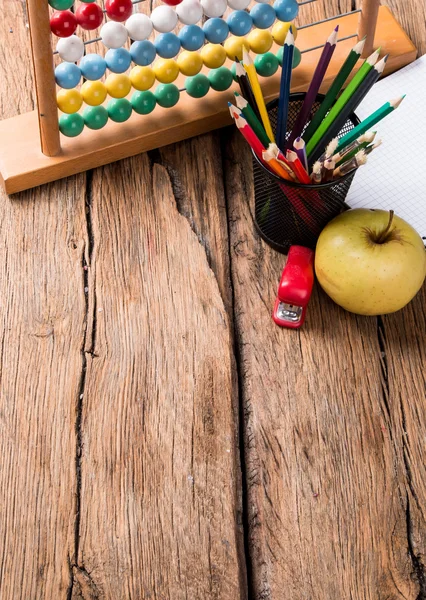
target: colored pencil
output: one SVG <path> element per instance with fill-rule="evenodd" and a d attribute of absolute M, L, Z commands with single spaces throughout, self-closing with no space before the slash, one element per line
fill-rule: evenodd
<path fill-rule="evenodd" d="M 356 44 L 349 53 L 346 59 L 323 100 L 304 133 L 303 137 L 306 143 L 308 142 L 319 126 L 333 104 L 336 100 L 338 95 L 356 63 L 357 63 L 363 51 L 366 39 L 366 36 Z"/>
<path fill-rule="evenodd" d="M 248 124 L 246 119 L 244 117 L 241 110 L 232 104 L 233 103 L 228 102 L 229 109 L 237 127 L 258 157 L 263 160 L 262 154 L 265 148 L 261 143 L 259 139 L 255 134 L 252 129 Z"/>
<path fill-rule="evenodd" d="M 355 91 L 350 97 L 345 105 L 326 130 L 323 136 L 309 152 L 307 149 L 309 161 L 314 161 L 320 155 L 322 150 L 329 140 L 339 133 L 349 117 L 356 109 L 382 73 L 385 67 L 387 56 L 385 56 L 369 71 Z M 309 142 L 311 143 L 314 138 Z"/>
<path fill-rule="evenodd" d="M 253 93 L 249 80 L 247 73 L 237 58 L 235 58 L 236 66 L 236 77 L 240 88 L 241 94 L 249 103 L 254 112 L 259 120 L 261 119 L 260 115 Z"/>
<path fill-rule="evenodd" d="M 286 168 L 283 163 L 281 164 L 274 156 L 273 152 L 269 149 L 265 149 L 262 154 L 262 157 L 265 163 L 267 163 L 270 169 L 282 178 L 289 181 L 293 181 L 293 179 L 289 174 Z"/>
<path fill-rule="evenodd" d="M 276 136 L 277 142 L 279 147 L 284 148 L 286 140 L 289 99 L 291 84 L 292 68 L 294 49 L 294 37 L 291 25 L 290 27 L 284 43 L 282 71 L 281 73 L 277 123 Z"/>
<path fill-rule="evenodd" d="M 382 140 L 378 140 L 374 145 L 367 146 L 364 150 L 365 154 L 368 155 L 374 150 L 382 144 Z"/>
<path fill-rule="evenodd" d="M 304 100 L 300 111 L 297 117 L 289 137 L 287 141 L 286 148 L 292 148 L 294 140 L 301 135 L 308 119 L 320 87 L 334 51 L 336 47 L 337 40 L 338 26 L 336 27 L 327 39 Z"/>
<path fill-rule="evenodd" d="M 290 164 L 276 144 L 277 143 L 270 143 L 268 148 L 270 152 L 272 152 L 274 157 L 284 165 L 292 179 L 294 180 L 296 179 L 296 175 L 292 169 Z"/>
<path fill-rule="evenodd" d="M 296 153 L 305 169 L 308 170 L 308 165 L 304 140 L 300 137 L 298 137 L 294 142 L 293 146 Z"/>
<path fill-rule="evenodd" d="M 333 178 L 333 173 L 336 166 L 334 160 L 329 158 L 325 160 L 323 170 L 324 168 L 324 171 L 323 182 L 328 182 L 332 180 Z"/>
<path fill-rule="evenodd" d="M 311 138 L 307 144 L 306 150 L 309 159 L 313 150 L 318 144 L 339 114 L 347 104 L 349 100 L 363 81 L 367 75 L 373 68 L 377 61 L 381 49 L 377 49 L 373 54 L 368 57 L 354 77 L 338 99 Z"/>
<path fill-rule="evenodd" d="M 287 150 L 286 158 L 287 158 L 300 183 L 305 184 L 310 184 L 311 182 L 310 178 L 308 174 L 300 160 L 295 152 L 291 150 Z"/>
<path fill-rule="evenodd" d="M 261 120 L 264 126 L 266 132 L 271 142 L 275 142 L 274 136 L 264 100 L 254 63 L 245 48 L 243 51 L 243 65 L 247 73 L 253 92 L 254 97 L 260 114 Z"/>
<path fill-rule="evenodd" d="M 322 179 L 322 172 L 323 166 L 321 162 L 320 161 L 316 161 L 313 166 L 313 170 L 311 175 L 311 179 L 313 183 L 317 184 L 321 183 Z"/>
<path fill-rule="evenodd" d="M 358 168 L 360 166 L 364 165 L 367 161 L 367 157 L 364 150 L 360 150 L 354 157 L 339 167 L 336 168 L 333 173 L 333 178 L 341 177 L 345 175 L 354 169 Z"/>
<path fill-rule="evenodd" d="M 257 117 L 254 111 L 246 99 L 241 96 L 238 92 L 234 92 L 235 97 L 237 106 L 242 112 L 247 121 L 263 145 L 267 148 L 270 143 L 262 124 Z"/>
<path fill-rule="evenodd" d="M 358 125 L 339 140 L 338 150 L 344 147 L 351 142 L 370 129 L 381 120 L 389 114 L 398 108 L 405 96 L 404 95 L 383 105 Z"/>
<path fill-rule="evenodd" d="M 325 153 L 325 159 L 328 159 L 332 157 L 336 150 L 338 145 L 338 138 L 333 138 L 329 143 L 326 148 Z"/>
<path fill-rule="evenodd" d="M 362 135 L 339 151 L 333 154 L 333 160 L 338 164 L 343 160 L 345 160 L 346 155 L 347 155 L 355 150 L 355 152 L 362 148 L 362 146 L 366 146 L 374 141 L 375 136 L 377 132 L 370 132 Z"/>

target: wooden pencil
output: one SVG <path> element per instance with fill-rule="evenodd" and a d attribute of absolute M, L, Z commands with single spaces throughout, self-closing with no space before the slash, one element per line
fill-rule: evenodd
<path fill-rule="evenodd" d="M 310 184 L 311 182 L 310 178 L 307 172 L 303 166 L 295 151 L 287 150 L 286 158 L 287 158 L 300 183 L 306 184 Z"/>
<path fill-rule="evenodd" d="M 241 94 L 249 103 L 254 112 L 259 120 L 261 120 L 260 114 L 254 97 L 247 73 L 237 58 L 235 58 L 236 68 L 236 77 L 240 88 Z"/>
<path fill-rule="evenodd" d="M 321 183 L 322 179 L 322 175 L 323 165 L 320 161 L 316 161 L 313 166 L 313 170 L 311 175 L 311 179 L 313 183 L 317 184 Z"/>
<path fill-rule="evenodd" d="M 369 132 L 362 135 L 346 146 L 339 151 L 333 154 L 333 159 L 337 164 L 346 158 L 344 157 L 353 151 L 357 151 L 363 147 L 373 142 L 375 138 L 376 132 Z"/>
<path fill-rule="evenodd" d="M 291 25 L 285 39 L 283 53 L 283 60 L 280 83 L 277 125 L 276 134 L 277 143 L 280 148 L 284 148 L 286 141 L 289 100 L 291 85 L 292 67 L 294 51 L 294 37 Z"/>
<path fill-rule="evenodd" d="M 325 160 L 323 168 L 323 170 L 324 174 L 322 182 L 328 182 L 332 180 L 333 178 L 335 166 L 336 166 L 334 160 L 330 158 L 329 158 Z"/>
<path fill-rule="evenodd" d="M 243 52 L 243 65 L 247 72 L 260 115 L 265 130 L 271 142 L 275 142 L 274 136 L 262 92 L 254 64 L 248 52 L 244 49 Z"/>
<path fill-rule="evenodd" d="M 308 165 L 304 140 L 300 137 L 299 137 L 295 139 L 293 146 L 294 149 L 305 169 L 308 170 Z"/>
<path fill-rule="evenodd" d="M 268 137 L 262 124 L 256 115 L 253 109 L 246 99 L 241 96 L 238 92 L 234 92 L 235 97 L 237 106 L 242 112 L 244 116 L 263 145 L 267 148 L 270 142 Z"/>

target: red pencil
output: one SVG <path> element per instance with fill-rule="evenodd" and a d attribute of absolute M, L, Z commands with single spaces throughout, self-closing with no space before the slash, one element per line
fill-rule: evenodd
<path fill-rule="evenodd" d="M 311 184 L 311 180 L 306 170 L 303 166 L 295 151 L 287 150 L 287 155 L 286 157 L 292 169 L 296 173 L 297 179 L 298 177 L 300 183 L 307 184 Z"/>
<path fill-rule="evenodd" d="M 240 131 L 254 151 L 259 158 L 264 162 L 262 155 L 265 148 L 260 141 L 252 129 L 248 124 L 242 113 L 243 112 L 228 101 L 228 104 L 231 115 L 234 119 L 236 125 Z"/>

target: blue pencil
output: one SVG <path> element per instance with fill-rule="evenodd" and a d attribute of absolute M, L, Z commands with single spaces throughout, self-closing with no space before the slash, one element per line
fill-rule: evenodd
<path fill-rule="evenodd" d="M 289 101 L 289 97 L 291 84 L 292 68 L 294 48 L 294 37 L 291 25 L 286 37 L 284 45 L 283 60 L 280 84 L 280 91 L 278 107 L 278 113 L 276 137 L 276 142 L 279 148 L 282 149 L 286 146 L 286 135 Z"/>

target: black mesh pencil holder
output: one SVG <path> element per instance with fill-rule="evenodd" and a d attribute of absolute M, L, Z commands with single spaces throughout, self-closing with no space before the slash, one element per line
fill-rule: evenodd
<path fill-rule="evenodd" d="M 320 232 L 329 221 L 346 209 L 345 200 L 356 171 L 351 172 L 335 181 L 320 184 L 304 185 L 283 180 L 264 167 L 257 157 L 253 154 L 253 167 L 255 198 L 255 224 L 261 236 L 271 247 L 280 252 L 287 253 L 291 245 L 301 245 L 314 249 Z M 304 93 L 290 94 L 287 127 L 290 133 L 305 97 Z M 278 99 L 267 104 L 272 130 L 276 130 L 278 107 Z M 338 137 L 343 136 L 360 122 L 354 113 L 341 130 Z M 312 111 L 312 116 L 318 108 L 324 96 L 318 95 Z"/>

